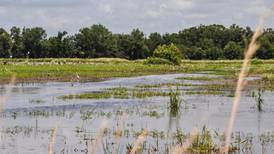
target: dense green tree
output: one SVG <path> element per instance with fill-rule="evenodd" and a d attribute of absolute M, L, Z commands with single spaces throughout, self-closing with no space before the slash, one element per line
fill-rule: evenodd
<path fill-rule="evenodd" d="M 242 59 L 244 55 L 243 48 L 241 48 L 241 46 L 235 42 L 231 41 L 225 46 L 224 51 L 224 58 L 229 59 Z"/>
<path fill-rule="evenodd" d="M 130 53 L 131 47 L 130 35 L 126 34 L 116 34 L 117 44 L 118 49 L 119 57 L 125 58 L 129 58 L 128 53 Z"/>
<path fill-rule="evenodd" d="M 72 41 L 69 36 L 67 38 L 67 32 L 65 31 L 61 32 L 58 32 L 57 36 L 50 37 L 47 42 L 47 46 L 48 54 L 49 57 L 55 57 L 59 58 L 64 57 L 71 57 L 73 55 L 72 50 L 73 52 L 75 47 Z"/>
<path fill-rule="evenodd" d="M 143 32 L 142 32 L 138 29 L 134 29 L 131 33 L 128 38 L 128 42 L 127 49 L 125 49 L 125 52 L 129 59 L 133 60 L 138 59 L 140 59 L 148 57 L 149 53 L 149 50 L 145 43 L 145 37 Z M 126 43 L 125 41 L 124 43 Z"/>
<path fill-rule="evenodd" d="M 262 59 L 267 59 L 274 58 L 274 32 L 269 32 L 265 34 L 260 38 L 259 43 L 260 41 L 260 47 L 257 52 L 256 57 Z"/>
<path fill-rule="evenodd" d="M 22 34 L 22 40 L 24 48 L 24 55 L 31 58 L 40 58 L 45 57 L 49 54 L 46 53 L 44 45 L 46 40 L 46 36 L 47 36 L 46 32 L 43 28 L 39 27 L 34 27 L 36 28 L 24 28 Z"/>
<path fill-rule="evenodd" d="M 76 44 L 77 48 L 81 51 L 84 51 L 86 57 L 114 57 L 117 51 L 117 43 L 114 36 L 113 35 L 107 28 L 100 24 L 98 25 L 94 25 L 88 28 L 84 28 L 80 30 L 80 31 L 75 37 Z"/>
<path fill-rule="evenodd" d="M 205 55 L 205 54 L 204 50 L 198 47 L 194 46 L 193 46 L 189 48 L 188 47 L 185 53 L 187 58 L 189 59 L 198 60 L 204 59 Z"/>
<path fill-rule="evenodd" d="M 210 47 L 212 48 L 207 48 L 205 52 L 205 55 L 206 59 L 215 60 L 223 58 L 223 50 L 221 48 L 215 47 Z"/>
<path fill-rule="evenodd" d="M 23 52 L 24 48 L 22 40 L 22 36 L 20 28 L 16 27 L 12 27 L 10 31 L 10 37 L 12 42 L 11 47 L 11 51 L 12 57 L 17 58 L 22 58 L 24 57 L 24 53 Z"/>
<path fill-rule="evenodd" d="M 103 25 L 97 24 L 90 27 L 80 29 L 78 33 L 74 35 L 69 35 L 64 31 L 59 32 L 55 35 L 51 36 L 48 39 L 45 29 L 38 27 L 21 29 L 17 27 L 12 27 L 9 33 L 3 29 L 1 29 L 0 44 L 0 57 L 13 57 L 17 58 L 28 57 L 32 58 L 55 57 L 74 57 L 83 58 L 106 57 L 118 57 L 132 59 L 141 59 L 151 57 L 155 49 L 160 45 L 167 45 L 174 44 L 180 49 L 182 56 L 191 59 L 209 59 L 213 60 L 218 59 L 239 59 L 243 58 L 243 52 L 251 40 L 253 33 L 252 29 L 249 27 L 244 28 L 234 24 L 229 27 L 215 24 L 211 25 L 201 25 L 184 29 L 176 33 L 167 33 L 162 35 L 156 32 L 149 34 L 147 38 L 145 34 L 138 29 L 134 29 L 130 34 L 114 34 Z M 257 58 L 266 59 L 274 58 L 273 52 L 274 40 L 274 33 L 273 29 L 269 28 L 264 30 L 263 36 L 260 37 L 259 41 L 260 47 L 256 55 Z"/>
<path fill-rule="evenodd" d="M 156 32 L 155 33 L 151 33 L 148 38 L 146 42 L 146 44 L 148 47 L 150 51 L 154 51 L 158 46 L 163 44 L 163 40 L 161 34 L 160 34 Z"/>
<path fill-rule="evenodd" d="M 178 34 L 177 33 L 173 33 L 171 34 L 168 33 L 164 34 L 162 38 L 163 40 L 163 44 L 167 44 L 168 45 L 172 43 L 174 44 L 178 44 Z"/>
<path fill-rule="evenodd" d="M 9 34 L 2 28 L 0 28 L 0 57 L 2 57 L 6 58 L 11 56 L 10 52 L 11 42 Z"/>

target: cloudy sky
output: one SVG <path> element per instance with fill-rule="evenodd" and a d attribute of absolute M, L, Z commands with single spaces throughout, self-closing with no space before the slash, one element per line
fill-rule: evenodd
<path fill-rule="evenodd" d="M 0 0 L 0 26 L 8 29 L 14 25 L 22 27 L 24 26 L 29 27 L 40 26 L 46 29 L 49 35 L 57 33 L 60 30 L 65 30 L 71 33 L 75 33 L 82 27 L 100 23 L 106 26 L 113 32 L 126 33 L 130 32 L 134 28 L 139 28 L 147 34 L 155 31 L 163 33 L 168 32 L 176 32 L 184 28 L 201 24 L 210 24 L 215 23 L 227 26 L 235 23 L 244 26 L 248 25 L 254 28 L 260 16 L 272 6 L 273 0 Z M 274 19 L 272 16 L 268 23 L 268 27 L 274 27 Z"/>

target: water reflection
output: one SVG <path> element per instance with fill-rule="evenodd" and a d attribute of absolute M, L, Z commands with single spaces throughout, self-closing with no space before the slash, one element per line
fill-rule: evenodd
<path fill-rule="evenodd" d="M 52 83 L 21 85 L 16 85 L 12 92 L 12 96 L 7 103 L 7 107 L 1 115 L 1 140 L 0 149 L 2 153 L 45 153 L 47 150 L 52 130 L 59 121 L 61 121 L 58 127 L 54 149 L 55 153 L 88 153 L 93 147 L 91 146 L 97 138 L 101 123 L 106 118 L 108 122 L 107 127 L 103 131 L 103 137 L 98 145 L 98 153 L 109 153 L 115 151 L 118 153 L 127 153 L 132 147 L 136 139 L 143 130 L 147 130 L 147 139 L 138 150 L 144 153 L 163 153 L 171 150 L 174 145 L 180 145 L 194 128 L 197 128 L 200 132 L 204 126 L 210 131 L 214 143 L 220 143 L 223 138 L 222 134 L 225 129 L 226 120 L 229 114 L 232 98 L 224 95 L 186 95 L 185 92 L 192 88 L 190 86 L 172 87 L 174 89 L 178 88 L 180 93 L 180 98 L 183 100 L 176 115 L 170 115 L 176 112 L 170 110 L 170 97 L 151 97 L 140 99 L 114 99 L 88 100 L 69 100 L 65 101 L 57 98 L 58 96 L 70 93 L 80 93 L 84 92 L 97 91 L 105 88 L 121 86 L 133 87 L 139 84 L 155 84 L 175 82 L 181 82 L 174 79 L 183 76 L 192 76 L 188 74 L 176 74 L 174 75 L 164 75 L 119 79 L 95 83 L 75 83 L 73 87 L 66 83 Z M 266 101 L 264 102 L 268 109 L 263 112 L 258 112 L 253 108 L 256 103 L 252 98 L 247 95 L 243 98 L 240 107 L 233 138 L 235 145 L 240 153 L 272 153 L 274 137 L 273 108 L 271 102 L 273 102 L 273 94 L 267 91 L 262 95 Z M 197 84 L 203 84 L 203 82 L 197 81 L 187 81 L 188 83 Z M 170 87 L 161 87 L 168 91 Z"/>

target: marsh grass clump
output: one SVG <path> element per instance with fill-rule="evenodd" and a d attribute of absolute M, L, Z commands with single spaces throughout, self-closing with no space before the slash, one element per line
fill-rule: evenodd
<path fill-rule="evenodd" d="M 260 112 L 263 111 L 262 106 L 263 108 L 264 99 L 263 101 L 262 95 L 263 91 L 262 88 L 259 88 L 257 92 L 257 93 L 256 95 L 254 91 L 252 94 L 252 97 L 255 99 L 256 103 L 257 110 Z"/>
<path fill-rule="evenodd" d="M 29 103 L 34 104 L 42 104 L 46 102 L 40 99 L 32 99 L 34 100 L 29 100 Z"/>
<path fill-rule="evenodd" d="M 106 90 L 115 98 L 124 99 L 128 99 L 129 97 L 129 89 L 128 89 L 124 87 L 120 87 L 116 88 L 110 88 Z"/>
<path fill-rule="evenodd" d="M 177 82 L 175 83 L 169 83 L 153 84 L 142 84 L 136 85 L 136 88 L 145 89 L 155 89 L 153 88 L 157 89 L 155 88 L 170 87 L 174 86 L 179 87 L 188 87 L 195 86 L 199 86 L 199 85 L 188 83 Z"/>
<path fill-rule="evenodd" d="M 72 94 L 59 97 L 59 98 L 64 100 L 79 99 L 107 99 L 112 97 L 112 95 L 110 93 L 106 92 L 94 92 L 90 93 L 76 94 Z"/>
<path fill-rule="evenodd" d="M 181 147 L 185 141 L 186 137 L 186 136 L 183 132 L 182 130 L 178 129 L 177 129 L 173 136 L 173 137 L 177 144 L 179 144 Z"/>
<path fill-rule="evenodd" d="M 176 91 L 175 91 L 171 89 L 169 93 L 169 113 L 171 117 L 176 117 L 178 116 L 180 112 L 181 106 L 182 101 L 180 97 L 180 93 L 178 89 L 178 87 Z"/>
<path fill-rule="evenodd" d="M 223 93 L 220 91 L 202 91 L 198 90 L 200 91 L 188 91 L 184 93 L 187 95 L 220 95 Z"/>
<path fill-rule="evenodd" d="M 189 149 L 192 152 L 197 153 L 195 152 L 202 153 L 209 153 L 215 151 L 216 151 L 216 145 L 214 144 L 212 136 L 210 132 L 207 128 L 208 127 L 204 126 L 201 133 L 199 133 L 195 136 L 194 140 L 191 145 Z"/>
<path fill-rule="evenodd" d="M 108 99 L 112 98 L 117 99 L 135 99 L 135 98 L 139 99 L 151 97 L 169 96 L 169 94 L 168 92 L 158 91 L 152 91 L 148 89 L 133 89 L 122 87 L 118 87 L 116 88 L 110 88 L 104 89 L 104 91 L 97 92 L 93 92 L 80 94 L 72 94 L 59 97 L 59 98 L 64 100 L 77 99 Z"/>
<path fill-rule="evenodd" d="M 81 112 L 81 117 L 80 118 L 84 121 L 88 120 L 92 118 L 93 112 L 91 111 L 87 111 L 85 112 Z"/>
<path fill-rule="evenodd" d="M 199 77 L 185 77 L 175 78 L 178 80 L 184 80 L 199 81 L 210 81 L 218 79 L 219 78 L 214 77 L 203 76 Z"/>

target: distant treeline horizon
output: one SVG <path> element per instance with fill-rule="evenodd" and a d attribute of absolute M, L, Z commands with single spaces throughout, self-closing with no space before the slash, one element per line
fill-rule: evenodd
<path fill-rule="evenodd" d="M 174 44 L 179 48 L 183 58 L 196 60 L 207 59 L 213 60 L 222 59 L 242 59 L 244 55 L 244 52 L 254 32 L 249 26 L 244 28 L 234 24 L 229 27 L 215 24 L 211 25 L 201 25 L 183 29 L 176 33 L 169 33 L 161 34 L 157 32 L 150 33 L 147 37 L 140 29 L 134 29 L 128 34 L 121 34 L 113 33 L 106 27 L 100 24 L 96 24 L 91 26 L 80 29 L 79 32 L 71 35 L 64 31 L 60 31 L 54 36 L 47 37 L 46 30 L 40 27 L 26 28 L 13 27 L 9 30 L 6 30 L 0 27 L 0 58 L 98 58 L 102 57 L 123 58 L 132 60 L 139 59 L 144 59 L 153 55 L 153 51 L 160 45 L 165 45 Z M 267 28 L 257 42 L 261 45 L 255 57 L 261 59 L 274 59 L 274 32 L 272 28 Z"/>

